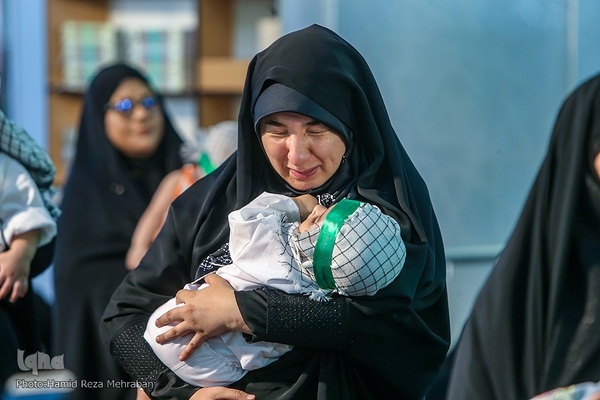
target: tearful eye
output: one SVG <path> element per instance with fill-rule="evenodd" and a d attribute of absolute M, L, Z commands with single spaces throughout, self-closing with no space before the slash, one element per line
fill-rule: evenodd
<path fill-rule="evenodd" d="M 284 136 L 288 135 L 288 132 L 286 131 L 268 131 L 265 133 L 275 136 Z"/>

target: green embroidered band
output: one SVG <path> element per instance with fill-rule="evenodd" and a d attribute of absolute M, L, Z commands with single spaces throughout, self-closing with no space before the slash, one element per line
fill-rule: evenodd
<path fill-rule="evenodd" d="M 200 157 L 198 161 L 198 165 L 204 170 L 205 174 L 209 174 L 210 173 L 216 169 L 212 162 L 211 161 L 209 155 L 205 152 L 203 152 Z"/>
<path fill-rule="evenodd" d="M 332 255 L 336 237 L 340 231 L 342 226 L 348 217 L 357 210 L 361 203 L 357 200 L 343 199 L 330 210 L 322 224 L 317 240 L 313 258 L 313 265 L 315 277 L 318 285 L 321 289 L 334 289 L 336 288 L 331 269 Z"/>

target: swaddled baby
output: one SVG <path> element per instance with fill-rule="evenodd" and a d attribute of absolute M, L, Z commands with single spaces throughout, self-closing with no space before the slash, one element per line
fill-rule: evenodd
<path fill-rule="evenodd" d="M 252 290 L 264 286 L 292 293 L 303 293 L 315 300 L 326 300 L 334 293 L 346 296 L 368 296 L 385 287 L 398 276 L 404 264 L 406 251 L 398 223 L 375 206 L 367 203 L 345 199 L 327 208 L 317 202 L 313 196 L 305 195 L 294 198 L 265 192 L 244 207 L 229 214 L 230 238 L 227 248 L 220 250 L 220 256 L 200 265 L 196 276 L 200 277 L 216 269 L 216 273 L 228 281 L 235 290 Z M 172 325 L 156 328 L 156 319 L 177 305 L 175 299 L 171 299 L 155 311 L 151 316 L 144 336 L 162 362 L 188 383 L 202 387 L 228 385 L 240 379 L 248 371 L 266 366 L 291 349 L 290 345 L 266 342 L 248 343 L 240 332 L 231 332 L 206 340 L 186 361 L 180 361 L 179 356 L 190 340 L 192 335 L 183 336 L 161 345 L 156 342 L 156 337 L 170 329 Z M 204 287 L 194 282 L 184 288 L 190 290 L 200 290 Z"/>

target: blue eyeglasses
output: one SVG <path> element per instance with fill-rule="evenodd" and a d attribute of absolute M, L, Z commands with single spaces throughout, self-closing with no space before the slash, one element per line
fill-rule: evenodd
<path fill-rule="evenodd" d="M 157 106 L 157 102 L 155 97 L 149 96 L 138 100 L 134 100 L 127 98 L 121 99 L 111 103 L 107 103 L 105 107 L 105 111 L 111 109 L 122 114 L 127 115 L 131 114 L 136 105 L 141 105 L 147 110 L 153 110 Z"/>

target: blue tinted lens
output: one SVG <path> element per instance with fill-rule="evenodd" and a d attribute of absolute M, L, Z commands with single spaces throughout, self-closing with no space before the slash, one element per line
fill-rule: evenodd
<path fill-rule="evenodd" d="M 141 105 L 147 109 L 149 109 L 155 106 L 156 105 L 156 101 L 154 97 L 146 97 L 141 100 Z"/>
<path fill-rule="evenodd" d="M 130 99 L 126 98 L 115 102 L 114 109 L 119 112 L 126 112 L 130 111 L 133 105 L 133 103 Z"/>

